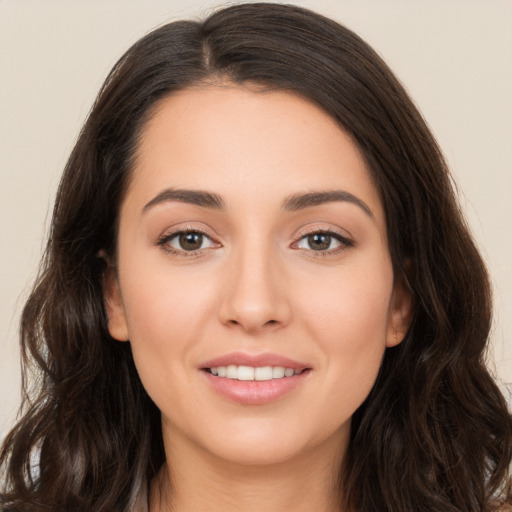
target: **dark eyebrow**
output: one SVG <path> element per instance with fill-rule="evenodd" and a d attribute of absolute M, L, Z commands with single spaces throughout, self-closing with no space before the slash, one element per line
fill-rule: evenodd
<path fill-rule="evenodd" d="M 219 195 L 205 191 L 197 190 L 167 188 L 158 194 L 144 206 L 143 213 L 149 209 L 157 205 L 165 202 L 174 201 L 182 202 L 216 210 L 223 209 L 225 206 L 223 199 Z"/>
<path fill-rule="evenodd" d="M 293 195 L 286 199 L 283 205 L 283 209 L 291 211 L 295 211 L 332 202 L 348 202 L 356 205 L 362 209 L 369 216 L 374 219 L 373 213 L 366 203 L 352 194 L 348 192 L 340 190 L 334 190 L 332 191 L 322 191 Z"/>
<path fill-rule="evenodd" d="M 348 192 L 340 190 L 334 190 L 292 195 L 284 201 L 283 208 L 290 211 L 295 211 L 332 202 L 349 202 L 358 206 L 368 215 L 372 218 L 374 218 L 372 211 L 365 202 Z M 224 201 L 219 195 L 209 192 L 197 190 L 167 188 L 158 194 L 144 206 L 143 212 L 159 204 L 170 201 L 175 201 L 187 203 L 207 208 L 216 209 L 224 209 L 225 205 Z"/>

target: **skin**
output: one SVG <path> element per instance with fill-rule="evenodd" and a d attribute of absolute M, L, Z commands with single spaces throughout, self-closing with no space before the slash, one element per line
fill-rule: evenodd
<path fill-rule="evenodd" d="M 133 175 L 121 208 L 117 260 L 105 277 L 105 296 L 111 335 L 118 340 L 131 342 L 136 366 L 144 386 L 161 411 L 167 462 L 151 490 L 151 511 L 168 510 L 320 511 L 339 510 L 335 479 L 347 449 L 351 417 L 374 385 L 385 349 L 402 341 L 410 319 L 410 297 L 394 279 L 388 247 L 383 206 L 368 170 L 353 141 L 331 117 L 310 102 L 289 92 L 262 92 L 254 87 L 227 84 L 198 86 L 163 99 L 143 131 Z M 208 383 L 200 364 L 233 351 L 250 354 L 275 353 L 306 364 L 310 368 L 305 378 L 290 393 L 262 405 L 239 404 L 217 393 Z M 195 205 L 178 200 L 153 201 L 164 189 L 207 191 L 219 195 L 225 205 L 221 209 Z M 296 209 L 282 208 L 290 196 L 334 190 L 350 193 L 370 209 L 343 199 Z M 200 251 L 184 250 L 176 231 L 195 230 L 204 234 Z M 320 232 L 335 232 L 320 250 L 307 235 Z"/>

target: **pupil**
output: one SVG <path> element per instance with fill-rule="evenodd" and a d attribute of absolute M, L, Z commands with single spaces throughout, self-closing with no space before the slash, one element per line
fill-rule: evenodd
<path fill-rule="evenodd" d="M 180 245 L 184 250 L 196 250 L 200 248 L 202 244 L 203 239 L 203 235 L 200 233 L 185 233 L 181 234 L 179 239 Z"/>
<path fill-rule="evenodd" d="M 308 242 L 311 248 L 315 250 L 324 250 L 329 248 L 331 240 L 330 236 L 325 234 L 321 234 L 317 233 L 318 234 L 308 235 Z"/>

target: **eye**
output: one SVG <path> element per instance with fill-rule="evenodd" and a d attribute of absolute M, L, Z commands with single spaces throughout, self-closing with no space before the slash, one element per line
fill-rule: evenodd
<path fill-rule="evenodd" d="M 337 233 L 318 231 L 306 235 L 302 237 L 294 244 L 294 248 L 309 250 L 317 252 L 336 252 L 338 249 L 342 249 L 353 246 L 353 242 Z"/>
<path fill-rule="evenodd" d="M 215 245 L 211 238 L 199 231 L 181 231 L 165 236 L 159 241 L 159 245 L 163 246 L 169 250 L 173 250 L 175 252 L 193 252 L 198 251 L 212 247 Z"/>

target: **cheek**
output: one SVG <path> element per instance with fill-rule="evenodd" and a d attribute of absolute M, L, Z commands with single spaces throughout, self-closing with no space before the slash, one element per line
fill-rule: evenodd
<path fill-rule="evenodd" d="M 123 282 L 123 297 L 133 355 L 140 377 L 146 389 L 158 405 L 163 397 L 159 397 L 160 390 L 168 390 L 173 387 L 173 382 L 183 382 L 189 375 L 186 370 L 192 364 L 190 355 L 207 330 L 211 310 L 214 303 L 210 286 L 203 280 L 203 286 L 197 286 L 197 276 L 191 276 L 185 272 L 172 272 L 163 264 L 161 268 L 153 264 L 145 271 L 143 266 L 138 266 L 137 271 L 131 271 L 127 264 L 124 275 L 128 277 Z M 178 387 L 173 394 L 181 392 Z"/>
<path fill-rule="evenodd" d="M 345 275 L 340 275 L 321 291 L 317 288 L 315 293 L 302 302 L 302 315 L 306 328 L 315 340 L 325 372 L 323 386 L 330 391 L 323 395 L 324 400 L 319 406 L 325 409 L 338 411 L 335 422 L 348 419 L 365 399 L 371 390 L 377 377 L 385 349 L 392 285 L 392 271 L 383 271 L 383 266 L 380 272 L 371 273 L 354 269 Z"/>
<path fill-rule="evenodd" d="M 329 277 L 321 280 L 317 279 L 305 284 L 308 291 L 304 290 L 299 295 L 301 304 L 302 316 L 309 320 L 311 328 L 317 330 L 320 339 L 336 340 L 336 346 L 385 343 L 385 337 L 389 316 L 389 310 L 393 284 L 392 272 L 389 265 L 378 265 L 374 271 L 369 266 L 342 269 Z"/>
<path fill-rule="evenodd" d="M 130 335 L 132 339 L 143 339 L 145 343 L 156 342 L 171 338 L 179 338 L 176 330 L 188 332 L 192 335 L 193 331 L 200 327 L 202 318 L 213 302 L 210 283 L 211 279 L 206 279 L 204 273 L 173 268 L 161 258 L 151 258 L 146 265 L 128 262 L 123 272 L 125 279 L 121 275 L 123 295 Z"/>

